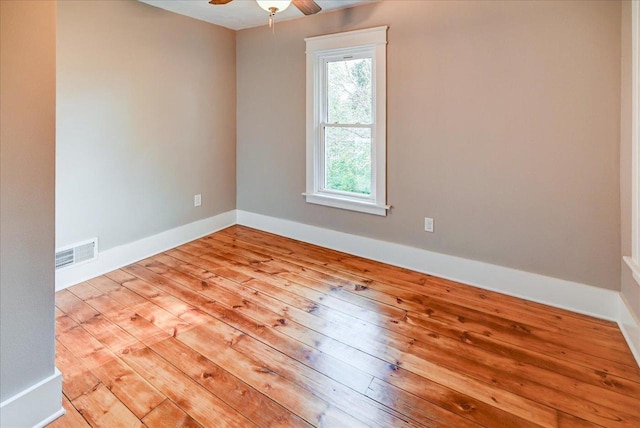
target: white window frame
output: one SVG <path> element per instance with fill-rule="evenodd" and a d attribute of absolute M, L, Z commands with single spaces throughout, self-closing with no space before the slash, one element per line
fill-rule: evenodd
<path fill-rule="evenodd" d="M 314 37 L 306 38 L 306 170 L 306 202 L 338 208 L 385 216 L 390 206 L 386 205 L 386 60 L 387 26 Z M 371 129 L 372 146 L 371 161 L 371 196 L 345 192 L 332 191 L 324 188 L 323 147 L 325 125 L 324 121 L 326 105 L 326 64 L 328 60 L 353 56 L 355 58 L 364 56 L 372 58 L 373 125 L 361 125 Z"/>
<path fill-rule="evenodd" d="M 632 118 L 631 122 L 632 130 L 632 242 L 632 253 L 631 257 L 624 257 L 625 262 L 628 264 L 632 271 L 635 281 L 640 285 L 640 168 L 640 61 L 640 2 L 636 1 L 631 1 L 632 28 Z"/>

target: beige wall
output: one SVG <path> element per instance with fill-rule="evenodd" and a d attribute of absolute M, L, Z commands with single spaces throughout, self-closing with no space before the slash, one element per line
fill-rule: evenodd
<path fill-rule="evenodd" d="M 620 167 L 621 217 L 621 230 L 622 256 L 632 256 L 632 244 L 631 240 L 632 234 L 631 218 L 632 204 L 632 128 L 631 119 L 632 115 L 631 102 L 632 89 L 631 24 L 631 1 L 623 1 L 622 6 L 622 29 L 621 33 L 622 47 L 621 51 L 622 55 L 621 116 Z M 640 287 L 633 278 L 632 274 L 626 263 L 621 262 L 622 270 L 622 294 L 639 321 L 640 319 Z"/>
<path fill-rule="evenodd" d="M 235 208 L 235 114 L 236 110 L 235 57 L 235 32 L 133 1 L 67 1 L 58 2 L 58 79 L 56 243 L 59 247 L 98 236 L 101 251 Z M 202 193 L 202 206 L 194 209 L 193 196 Z"/>
<path fill-rule="evenodd" d="M 0 1 L 0 261 L 0 402 L 5 400 L 54 374 L 54 270 L 53 266 L 54 236 L 55 66 L 55 3 L 46 1 Z"/>
<path fill-rule="evenodd" d="M 237 38 L 238 117 L 237 177 L 239 209 L 287 219 L 611 289 L 620 288 L 620 194 L 619 190 L 620 74 L 620 2 L 465 2 L 389 1 L 278 24 L 274 36 L 264 27 L 239 31 Z M 388 201 L 394 208 L 386 218 L 306 204 L 301 195 L 305 186 L 305 37 L 388 24 Z M 436 234 L 423 232 L 424 216 L 434 217 Z"/>

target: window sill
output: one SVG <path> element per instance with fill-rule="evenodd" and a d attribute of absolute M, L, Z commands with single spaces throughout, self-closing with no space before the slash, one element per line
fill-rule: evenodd
<path fill-rule="evenodd" d="M 631 257 L 625 256 L 623 259 L 629 267 L 631 270 L 634 279 L 639 286 L 640 286 L 640 265 L 637 264 Z"/>
<path fill-rule="evenodd" d="M 307 203 L 322 205 L 337 208 L 361 212 L 374 215 L 385 216 L 387 215 L 387 210 L 392 207 L 389 205 L 378 205 L 374 203 L 355 200 L 320 194 L 303 193 Z"/>

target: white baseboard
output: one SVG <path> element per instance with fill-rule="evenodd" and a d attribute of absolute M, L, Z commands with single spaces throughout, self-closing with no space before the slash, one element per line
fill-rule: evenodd
<path fill-rule="evenodd" d="M 56 272 L 55 279 L 55 289 L 58 291 L 76 284 L 122 267 L 172 248 L 233 225 L 236 223 L 236 211 L 233 210 L 191 223 L 133 242 L 107 250 L 98 254 L 98 258 L 94 261 Z"/>
<path fill-rule="evenodd" d="M 640 365 L 640 320 L 636 319 L 631 310 L 627 301 L 621 293 L 619 304 L 619 313 L 618 324 L 622 333 L 626 340 L 638 364 Z"/>
<path fill-rule="evenodd" d="M 295 222 L 238 210 L 237 217 L 238 224 L 259 229 L 295 239 L 367 258 L 479 287 L 485 289 L 609 320 L 617 321 L 618 317 L 619 296 L 617 292 L 583 284 L 458 257 L 393 243 L 372 239 Z"/>
<path fill-rule="evenodd" d="M 0 426 L 3 428 L 20 428 L 31 427 L 38 428 L 43 427 L 66 413 L 62 405 L 62 376 L 59 370 L 55 368 L 54 374 L 8 399 L 0 403 Z"/>

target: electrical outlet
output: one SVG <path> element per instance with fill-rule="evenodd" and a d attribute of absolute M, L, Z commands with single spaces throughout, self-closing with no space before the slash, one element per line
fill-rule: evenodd
<path fill-rule="evenodd" d="M 426 232 L 434 232 L 434 219 L 432 218 L 425 217 L 425 223 L 424 228 Z"/>
<path fill-rule="evenodd" d="M 194 195 L 194 207 L 202 206 L 201 205 L 201 194 L 198 194 Z"/>

